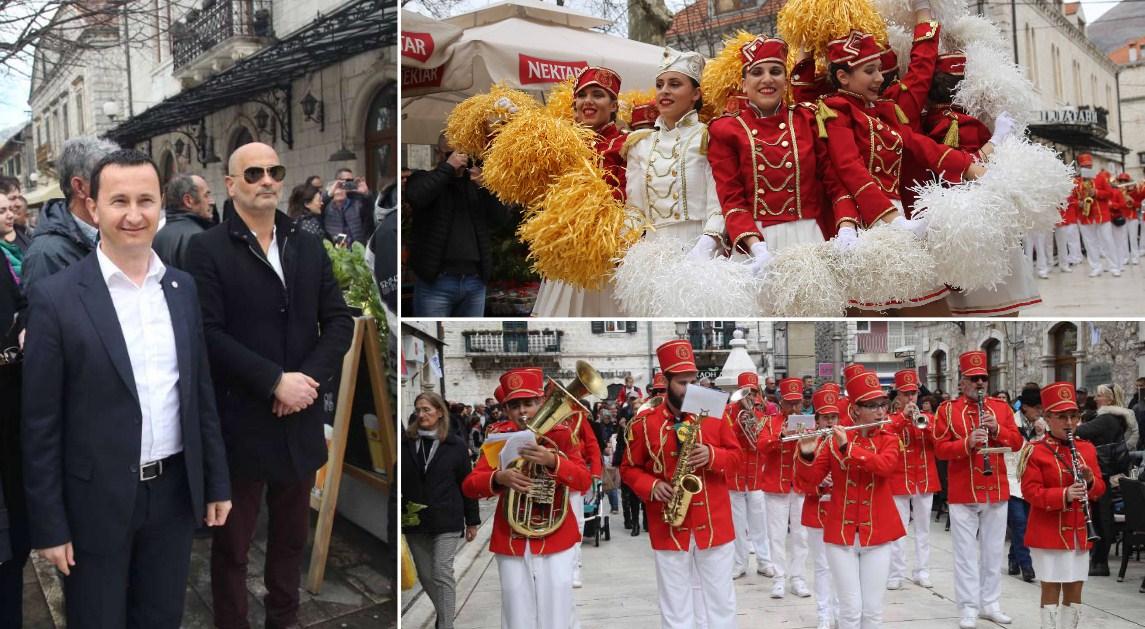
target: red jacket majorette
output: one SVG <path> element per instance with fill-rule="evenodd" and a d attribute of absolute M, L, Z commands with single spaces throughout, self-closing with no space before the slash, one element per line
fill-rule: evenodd
<path fill-rule="evenodd" d="M 728 469 L 727 480 L 730 491 L 743 492 L 763 490 L 763 453 L 759 451 L 756 441 L 749 439 L 744 430 L 739 419 L 740 412 L 752 413 L 761 427 L 765 418 L 758 406 L 750 411 L 743 408 L 742 404 L 738 403 L 727 404 L 722 418 L 734 435 L 739 449 L 739 460 L 737 465 Z"/>
<path fill-rule="evenodd" d="M 571 414 L 565 422 L 570 431 L 570 435 L 575 434 L 571 440 L 573 446 L 578 448 L 582 459 L 589 470 L 592 479 L 602 479 L 603 469 L 602 451 L 592 427 L 587 413 L 580 411 Z"/>
<path fill-rule="evenodd" d="M 1099 224 L 1111 221 L 1110 203 L 1113 196 L 1114 189 L 1110 183 L 1108 171 L 1101 170 L 1094 179 L 1088 180 L 1092 193 L 1093 200 L 1087 213 L 1084 209 L 1084 193 L 1080 204 L 1079 219 L 1079 224 Z"/>
<path fill-rule="evenodd" d="M 1084 197 L 1084 180 L 1080 177 L 1075 177 L 1074 182 L 1074 187 L 1070 194 L 1064 207 L 1060 209 L 1061 219 L 1057 226 L 1062 226 L 1075 224 L 1079 223 L 1082 203 L 1081 199 Z"/>
<path fill-rule="evenodd" d="M 774 115 L 763 115 L 751 105 L 736 113 L 723 116 L 710 123 L 708 154 L 728 234 L 734 246 L 746 252 L 739 242 L 750 234 L 763 239 L 760 228 L 801 219 L 817 220 L 822 225 L 836 226 L 839 219 L 857 220 L 854 203 L 831 167 L 826 144 L 818 138 L 815 103 L 784 106 Z"/>
<path fill-rule="evenodd" d="M 570 548 L 581 539 L 582 533 L 573 514 L 569 513 L 558 530 L 547 537 L 530 539 L 519 535 L 510 528 L 506 515 L 506 488 L 494 485 L 493 476 L 496 471 L 482 455 L 473 470 L 461 484 L 464 496 L 475 499 L 499 496 L 489 550 L 497 554 L 523 556 L 527 544 L 534 555 L 554 554 Z M 558 465 L 551 473 L 557 482 L 567 486 L 572 491 L 586 491 L 591 483 L 589 472 L 580 456 L 579 448 L 571 444 L 571 430 L 561 423 L 544 435 L 558 447 Z M 510 421 L 502 421 L 490 426 L 489 434 L 522 430 L 518 425 Z M 566 510 L 570 507 L 566 501 Z"/>
<path fill-rule="evenodd" d="M 1027 547 L 1058 550 L 1087 550 L 1093 545 L 1088 542 L 1083 506 L 1078 501 L 1067 501 L 1065 490 L 1076 481 L 1072 474 L 1071 453 L 1067 445 L 1048 434 L 1041 442 L 1026 444 L 1022 457 L 1020 474 L 1023 497 L 1030 505 L 1025 541 Z M 1088 500 L 1095 501 L 1105 492 L 1106 486 L 1101 474 L 1094 445 L 1085 440 L 1075 438 L 1075 446 L 1085 465 L 1094 471 L 1094 481 L 1088 492 Z"/>
<path fill-rule="evenodd" d="M 948 461 L 947 501 L 954 504 L 996 502 L 1003 502 L 1009 499 L 1009 486 L 1007 481 L 1005 460 L 1001 454 L 989 454 L 993 475 L 987 476 L 982 474 L 984 457 L 971 447 L 969 435 L 979 424 L 977 402 L 962 396 L 956 399 L 943 402 L 935 412 L 934 433 L 936 442 L 935 455 L 939 459 Z M 999 428 L 998 434 L 989 439 L 988 447 L 1007 447 L 1016 452 L 1023 445 L 1023 438 L 1017 429 L 1011 410 L 1003 401 L 988 396 L 982 404 L 997 417 Z"/>
<path fill-rule="evenodd" d="M 796 481 L 799 488 L 805 495 L 800 520 L 803 525 L 811 528 L 822 529 L 827 518 L 826 516 L 832 488 L 831 478 L 829 474 L 821 482 L 813 485 L 803 484 L 798 476 Z M 828 438 L 821 438 L 816 445 L 816 457 L 829 448 Z"/>
<path fill-rule="evenodd" d="M 610 122 L 596 132 L 594 150 L 603 157 L 603 164 L 606 174 L 606 181 L 614 190 L 614 196 L 621 201 L 625 200 L 626 188 L 626 159 L 621 156 L 621 152 L 628 134 L 619 129 L 615 123 Z"/>
<path fill-rule="evenodd" d="M 657 481 L 670 484 L 678 461 L 678 441 L 674 426 L 677 421 L 664 401 L 654 408 L 648 409 L 633 419 L 628 428 L 626 454 L 621 466 L 621 478 L 645 504 L 648 512 L 648 526 L 652 549 L 657 550 L 688 551 L 693 537 L 698 548 L 705 549 L 731 542 L 735 537 L 726 473 L 738 465 L 739 449 L 729 426 L 721 419 L 709 417 L 702 420 L 697 443 L 709 447 L 711 459 L 708 465 L 694 471 L 702 479 L 703 489 L 693 497 L 681 527 L 672 527 L 663 521 L 664 502 L 652 501 L 652 491 Z"/>
<path fill-rule="evenodd" d="M 891 422 L 886 428 L 898 438 L 902 455 L 891 480 L 892 494 L 897 495 L 912 495 L 938 492 L 941 488 L 938 476 L 934 451 L 934 436 L 929 428 L 920 429 L 901 412 L 890 415 Z M 930 426 L 934 425 L 934 416 L 924 412 Z"/>
<path fill-rule="evenodd" d="M 804 487 L 817 486 L 830 474 L 833 482 L 833 488 L 823 521 L 824 542 L 838 545 L 851 546 L 857 541 L 861 546 L 873 546 L 893 541 L 906 534 L 893 499 L 889 479 L 898 464 L 899 453 L 896 436 L 880 431 L 869 436 L 860 436 L 854 432 L 850 433 L 845 452 L 841 452 L 833 437 L 826 439 L 828 444 L 818 450 L 812 461 L 800 456 L 796 465 L 800 485 Z"/>

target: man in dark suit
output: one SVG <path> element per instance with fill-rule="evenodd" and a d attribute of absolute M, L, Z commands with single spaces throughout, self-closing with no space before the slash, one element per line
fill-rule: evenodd
<path fill-rule="evenodd" d="M 68 625 L 73 629 L 117 627 L 174 629 L 180 626 L 190 561 L 192 534 L 197 522 L 222 526 L 231 507 L 225 453 L 214 401 L 198 300 L 192 277 L 178 270 L 166 268 L 150 248 L 159 219 L 161 194 L 157 169 L 144 153 L 124 149 L 104 157 L 93 170 L 88 208 L 101 231 L 97 250 L 66 269 L 35 284 L 30 292 L 24 368 L 22 445 L 32 545 L 63 574 Z"/>
<path fill-rule="evenodd" d="M 216 628 L 243 629 L 250 627 L 248 617 L 247 562 L 264 490 L 269 510 L 265 584 L 266 628 L 275 629 L 297 625 L 302 561 L 309 528 L 309 500 L 316 470 L 328 460 L 323 425 L 332 407 L 340 366 L 352 338 L 353 323 L 320 238 L 296 229 L 290 218 L 276 210 L 286 172 L 273 148 L 257 142 L 242 146 L 230 156 L 226 186 L 235 209 L 221 223 L 193 239 L 188 252 L 189 269 L 198 284 L 232 482 L 235 509 L 225 527 L 215 530 L 211 561 L 213 603 Z"/>

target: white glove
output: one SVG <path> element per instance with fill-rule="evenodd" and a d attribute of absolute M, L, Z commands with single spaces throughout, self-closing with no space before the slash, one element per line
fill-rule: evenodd
<path fill-rule="evenodd" d="M 696 243 L 686 256 L 687 260 L 695 260 L 700 261 L 712 259 L 717 251 L 717 243 L 713 237 L 705 235 L 701 235 Z"/>
<path fill-rule="evenodd" d="M 750 264 L 751 270 L 756 277 L 762 276 L 767 266 L 773 261 L 774 257 L 769 251 L 765 242 L 761 241 L 750 247 L 752 258 Z"/>
<path fill-rule="evenodd" d="M 921 239 L 925 238 L 928 222 L 927 218 L 920 218 L 912 220 L 899 215 L 892 222 L 893 226 L 909 231 L 917 237 Z"/>
<path fill-rule="evenodd" d="M 856 246 L 858 241 L 856 228 L 851 227 L 840 227 L 832 241 L 835 251 L 841 254 L 851 250 Z"/>
<path fill-rule="evenodd" d="M 998 115 L 996 120 L 993 134 L 991 138 L 990 142 L 996 146 L 1000 144 L 1014 132 L 1017 126 L 1016 121 L 1006 112 L 1004 111 Z"/>

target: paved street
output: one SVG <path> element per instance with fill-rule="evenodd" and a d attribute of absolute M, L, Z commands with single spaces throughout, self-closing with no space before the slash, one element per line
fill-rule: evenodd
<path fill-rule="evenodd" d="M 596 549 L 590 542 L 583 547 L 584 588 L 575 591 L 578 616 L 584 629 L 619 627 L 626 629 L 656 629 L 659 625 L 655 574 L 647 534 L 631 538 L 624 529 L 619 515 L 614 517 L 613 538 Z M 931 576 L 936 588 L 928 590 L 909 584 L 899 591 L 887 592 L 884 627 L 957 628 L 957 615 L 953 600 L 951 539 L 940 522 L 932 530 Z M 459 582 L 457 597 L 459 613 L 455 626 L 459 629 L 498 629 L 500 625 L 500 594 L 496 563 L 486 549 L 491 523 L 488 514 L 492 501 L 483 502 L 483 526 L 478 539 L 460 550 L 455 566 Z M 1137 591 L 1145 572 L 1145 562 L 1131 562 L 1124 583 L 1118 583 L 1115 577 L 1092 578 L 1085 587 L 1082 626 L 1088 629 L 1115 629 L 1145 626 L 1145 595 Z M 736 582 L 739 627 L 780 627 L 790 629 L 816 626 L 815 600 L 790 596 L 777 602 L 768 597 L 770 580 L 752 573 Z M 1015 618 L 1011 629 L 1038 629 L 1038 610 L 1039 585 L 1025 583 L 1018 578 L 1003 576 L 1003 609 Z M 424 596 L 404 600 L 403 628 L 409 629 L 431 629 L 432 607 Z M 979 629 L 1001 626 L 982 620 Z M 913 561 L 913 550 L 908 543 L 908 561 Z M 1110 560 L 1112 569 L 1121 562 Z"/>
<path fill-rule="evenodd" d="M 1051 268 L 1049 279 L 1044 280 L 1035 278 L 1043 302 L 1037 306 L 1021 311 L 1022 317 L 1060 317 L 1065 318 L 1088 317 L 1136 317 L 1145 311 L 1145 265 L 1126 265 L 1120 278 L 1115 278 L 1108 272 L 1096 278 L 1089 278 L 1089 267 L 1084 263 L 1069 273 L 1061 273 L 1056 266 Z"/>

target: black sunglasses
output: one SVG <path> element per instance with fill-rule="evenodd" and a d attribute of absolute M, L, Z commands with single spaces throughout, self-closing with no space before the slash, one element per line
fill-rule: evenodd
<path fill-rule="evenodd" d="M 259 182 L 268 172 L 275 182 L 280 182 L 284 180 L 286 172 L 285 166 L 281 165 L 277 165 L 269 167 L 252 166 L 243 170 L 242 176 L 246 183 L 254 185 Z"/>
<path fill-rule="evenodd" d="M 979 376 L 972 376 L 968 377 L 968 381 L 976 383 L 981 382 L 987 382 L 989 378 L 988 376 L 977 375 Z"/>

